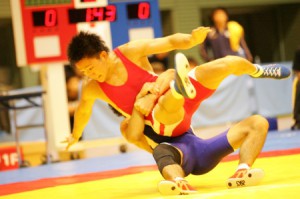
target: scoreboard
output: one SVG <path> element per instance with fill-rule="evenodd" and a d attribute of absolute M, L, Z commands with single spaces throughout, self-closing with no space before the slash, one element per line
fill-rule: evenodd
<path fill-rule="evenodd" d="M 40 0 L 11 0 L 12 13 L 17 63 L 19 66 L 23 66 L 55 62 L 67 62 L 67 48 L 70 41 L 74 35 L 81 31 L 87 31 L 98 34 L 106 43 L 112 49 L 131 40 L 146 38 L 161 37 L 161 30 L 160 15 L 157 0 L 144 0 L 142 1 L 132 0 Z"/>

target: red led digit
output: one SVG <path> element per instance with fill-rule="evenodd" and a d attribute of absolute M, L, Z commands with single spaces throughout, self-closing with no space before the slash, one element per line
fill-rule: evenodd
<path fill-rule="evenodd" d="M 106 11 L 105 16 L 107 21 L 111 21 L 111 22 L 116 20 L 116 7 L 113 5 L 109 5 L 106 7 Z"/>
<path fill-rule="evenodd" d="M 45 15 L 45 26 L 50 27 L 54 26 L 56 25 L 56 21 L 57 15 L 55 10 L 51 9 L 50 10 L 46 10 Z"/>
<path fill-rule="evenodd" d="M 87 8 L 89 9 L 86 9 L 86 22 L 89 22 L 93 20 L 94 19 L 93 12 L 91 8 Z"/>
<path fill-rule="evenodd" d="M 141 19 L 148 19 L 150 15 L 150 7 L 149 3 L 145 2 L 143 2 L 139 4 L 138 7 L 138 18 Z"/>
<path fill-rule="evenodd" d="M 102 8 L 93 8 L 93 16 L 96 18 L 98 18 L 98 21 L 102 21 L 103 19 L 104 14 L 103 16 L 104 9 Z"/>

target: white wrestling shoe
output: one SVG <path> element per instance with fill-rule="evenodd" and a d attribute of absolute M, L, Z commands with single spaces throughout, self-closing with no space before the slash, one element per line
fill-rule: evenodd
<path fill-rule="evenodd" d="M 186 180 L 182 179 L 177 179 L 175 180 L 163 180 L 158 184 L 158 188 L 159 192 L 163 195 L 184 195 L 193 194 L 197 193 L 197 190 L 192 187 Z"/>
<path fill-rule="evenodd" d="M 261 181 L 264 176 L 264 171 L 261 169 L 257 169 L 257 168 L 255 169 L 241 169 L 237 170 L 233 176 L 232 176 L 227 180 L 227 184 L 228 188 L 236 188 L 240 187 L 253 186 L 257 185 Z"/>
<path fill-rule="evenodd" d="M 190 80 L 188 76 L 189 68 L 190 68 L 189 63 L 187 59 L 184 54 L 180 53 L 177 53 L 175 56 L 175 67 L 176 71 L 175 82 L 174 80 L 171 84 L 171 89 L 175 89 L 176 92 L 186 98 L 192 99 L 195 98 L 196 94 L 196 90 Z"/>

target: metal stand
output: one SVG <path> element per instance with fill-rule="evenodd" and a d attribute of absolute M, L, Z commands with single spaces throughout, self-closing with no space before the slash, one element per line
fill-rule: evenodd
<path fill-rule="evenodd" d="M 48 165 L 51 161 L 49 151 L 48 140 L 46 124 L 46 120 L 44 103 L 44 99 L 43 94 L 46 92 L 42 91 L 41 92 L 37 92 L 25 93 L 13 95 L 8 95 L 0 96 L 0 102 L 3 106 L 4 107 L 0 107 L 0 111 L 2 109 L 13 110 L 13 122 L 15 129 L 15 138 L 18 157 L 19 163 L 19 167 L 24 167 L 28 166 L 25 161 L 23 161 L 21 156 L 20 137 L 20 130 L 24 129 L 42 127 L 44 128 L 45 141 L 46 147 L 46 162 Z M 44 122 L 43 124 L 27 125 L 18 126 L 17 119 L 17 110 L 24 109 L 32 108 L 34 107 L 41 107 L 43 111 L 43 116 Z M 28 102 L 28 106 L 21 106 L 19 107 L 15 106 L 15 100 L 21 100 L 19 99 L 24 99 Z M 42 103 L 38 104 L 31 100 L 32 98 L 36 98 L 37 97 L 42 97 Z"/>

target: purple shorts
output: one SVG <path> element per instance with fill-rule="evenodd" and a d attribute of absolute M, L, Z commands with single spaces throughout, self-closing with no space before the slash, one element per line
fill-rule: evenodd
<path fill-rule="evenodd" d="M 212 138 L 208 139 L 202 139 L 193 134 L 192 130 L 190 128 L 189 131 L 182 135 L 177 137 L 174 137 L 166 142 L 174 146 L 182 151 L 183 156 L 182 167 L 185 172 L 186 176 L 190 174 L 199 175 L 204 174 L 208 172 L 214 168 L 222 159 L 222 158 L 226 156 L 234 151 L 230 144 L 228 143 L 227 134 L 228 130 Z"/>

